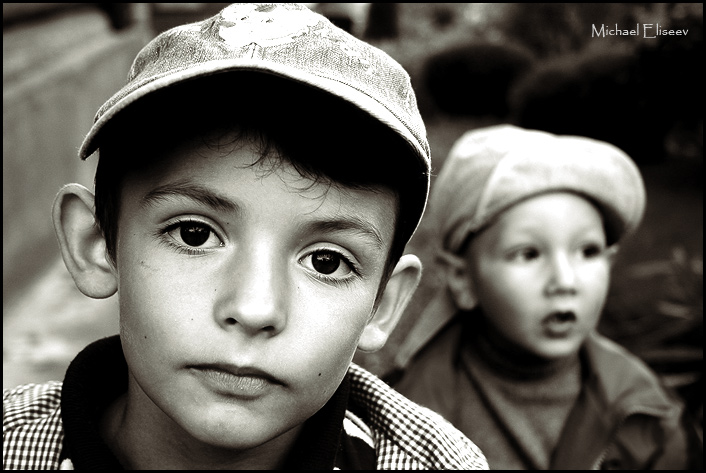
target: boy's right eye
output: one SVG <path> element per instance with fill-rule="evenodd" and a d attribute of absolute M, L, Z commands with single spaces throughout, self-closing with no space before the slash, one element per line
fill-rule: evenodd
<path fill-rule="evenodd" d="M 211 230 L 204 225 L 198 225 L 192 224 L 190 225 L 182 225 L 180 228 L 180 236 L 187 245 L 196 247 L 201 246 L 207 241 Z"/>
<path fill-rule="evenodd" d="M 223 244 L 214 231 L 208 224 L 198 221 L 189 221 L 179 221 L 169 226 L 164 232 L 169 238 L 168 243 L 180 249 L 195 251 L 202 251 L 207 249 L 211 249 L 223 246 Z"/>
<path fill-rule="evenodd" d="M 524 247 L 511 252 L 508 256 L 508 259 L 512 261 L 530 261 L 535 259 L 539 256 L 539 252 L 536 248 L 528 247 Z"/>

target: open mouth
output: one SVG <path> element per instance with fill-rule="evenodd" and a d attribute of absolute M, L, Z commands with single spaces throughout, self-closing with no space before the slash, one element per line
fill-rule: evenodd
<path fill-rule="evenodd" d="M 578 321 L 576 314 L 572 311 L 558 311 L 550 314 L 543 319 L 542 324 L 546 333 L 550 336 L 557 337 L 563 336 L 569 333 L 573 328 L 577 319 Z"/>
<path fill-rule="evenodd" d="M 550 323 L 566 323 L 576 321 L 577 318 L 574 312 L 570 311 L 564 311 L 560 312 L 556 312 L 549 315 L 546 320 Z"/>

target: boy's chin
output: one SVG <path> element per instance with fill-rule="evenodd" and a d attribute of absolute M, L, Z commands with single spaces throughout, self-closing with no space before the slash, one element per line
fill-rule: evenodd
<path fill-rule="evenodd" d="M 251 450 L 277 440 L 288 443 L 287 438 L 291 437 L 295 437 L 299 430 L 300 426 L 297 426 L 292 429 L 276 429 L 258 428 L 256 423 L 246 426 L 229 427 L 226 423 L 222 423 L 214 426 L 205 425 L 195 426 L 187 430 L 191 437 L 213 448 L 225 451 L 244 451 Z"/>
<path fill-rule="evenodd" d="M 548 361 L 557 361 L 574 357 L 577 355 L 583 343 L 585 338 L 578 339 L 574 338 L 561 340 L 551 340 L 532 347 L 531 354 Z"/>

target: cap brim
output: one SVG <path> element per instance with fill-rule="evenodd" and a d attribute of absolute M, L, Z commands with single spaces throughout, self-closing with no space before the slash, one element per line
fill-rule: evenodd
<path fill-rule="evenodd" d="M 257 71 L 273 74 L 296 81 L 308 86 L 318 88 L 346 101 L 375 117 L 403 137 L 411 146 L 423 162 L 430 153 L 421 147 L 418 141 L 398 117 L 380 103 L 363 92 L 342 82 L 306 73 L 294 68 L 276 64 L 264 64 L 258 60 L 228 59 L 212 61 L 198 65 L 177 73 L 173 73 L 144 85 L 129 93 L 114 104 L 95 122 L 85 138 L 79 151 L 79 157 L 85 160 L 100 147 L 98 138 L 103 127 L 122 111 L 144 97 L 175 84 L 211 75 L 239 71 Z"/>

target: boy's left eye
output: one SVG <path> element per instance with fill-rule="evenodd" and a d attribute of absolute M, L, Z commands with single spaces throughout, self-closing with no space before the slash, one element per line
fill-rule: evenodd
<path fill-rule="evenodd" d="M 317 252 L 312 254 L 312 265 L 317 272 L 328 275 L 334 272 L 339 268 L 341 261 L 340 255 L 330 252 Z"/>
<path fill-rule="evenodd" d="M 597 257 L 603 253 L 603 246 L 596 244 L 586 244 L 582 249 L 582 253 L 584 257 L 589 258 Z"/>
<path fill-rule="evenodd" d="M 355 271 L 353 264 L 343 255 L 335 251 L 322 249 L 314 251 L 306 255 L 301 261 L 305 266 L 311 269 L 318 275 L 323 277 L 329 276 L 333 278 L 345 278 Z"/>

